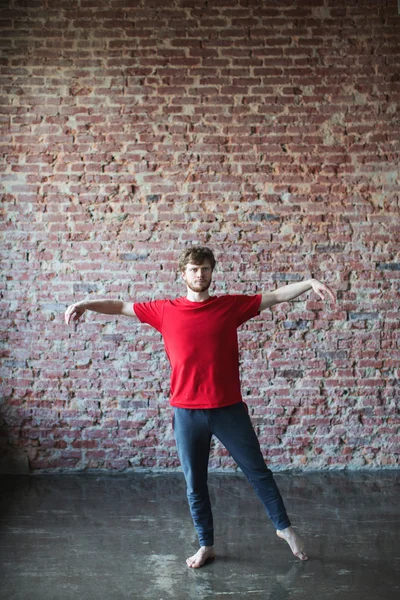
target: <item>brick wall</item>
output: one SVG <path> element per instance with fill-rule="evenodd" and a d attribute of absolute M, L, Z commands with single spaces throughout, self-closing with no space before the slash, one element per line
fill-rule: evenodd
<path fill-rule="evenodd" d="M 264 313 L 240 329 L 243 390 L 267 460 L 273 469 L 398 466 L 399 282 L 400 17 L 396 0 L 10 0 L 1 10 L 2 201 L 4 224 L 2 291 L 3 367 L 4 396 L 0 406 L 2 443 L 7 461 L 32 469 L 165 468 L 177 466 L 168 401 L 168 366 L 159 334 L 133 320 L 90 314 L 77 329 L 65 327 L 62 314 L 68 304 L 91 296 L 141 300 L 183 294 L 175 264 L 182 248 L 192 242 L 210 244 L 219 260 L 214 292 L 256 292 L 308 277 L 311 273 L 336 289 L 340 301 L 334 309 L 309 294 Z M 227 469 L 233 465 L 223 449 L 215 445 L 210 466 Z"/>

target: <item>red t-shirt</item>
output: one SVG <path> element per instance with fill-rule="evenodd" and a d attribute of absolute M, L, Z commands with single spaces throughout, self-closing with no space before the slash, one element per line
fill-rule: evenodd
<path fill-rule="evenodd" d="M 245 295 L 229 295 L 218 297 L 211 297 L 203 302 L 193 302 L 184 297 L 173 300 L 158 300 L 134 304 L 133 308 L 139 320 L 152 326 L 162 334 L 166 350 L 172 369 L 170 391 L 170 403 L 174 406 L 185 408 L 204 409 L 221 407 L 237 403 L 242 400 L 239 376 L 239 358 L 237 328 L 245 322 L 258 314 L 261 301 L 261 294 L 251 296 Z"/>

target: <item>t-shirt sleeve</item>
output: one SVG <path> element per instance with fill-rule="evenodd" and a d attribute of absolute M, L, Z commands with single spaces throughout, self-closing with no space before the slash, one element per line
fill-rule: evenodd
<path fill-rule="evenodd" d="M 163 315 L 165 300 L 157 300 L 153 301 L 139 303 L 134 303 L 133 306 L 134 312 L 141 322 L 149 324 L 160 332 L 161 332 L 162 328 Z"/>
<path fill-rule="evenodd" d="M 261 293 L 254 295 L 239 295 L 235 296 L 235 304 L 237 315 L 237 325 L 238 327 L 250 319 L 258 315 L 262 297 Z"/>

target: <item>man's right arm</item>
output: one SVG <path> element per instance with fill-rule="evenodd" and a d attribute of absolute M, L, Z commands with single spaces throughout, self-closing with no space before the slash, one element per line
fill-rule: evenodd
<path fill-rule="evenodd" d="M 77 323 L 85 311 L 89 310 L 103 314 L 112 315 L 122 315 L 130 317 L 135 317 L 136 315 L 134 311 L 132 302 L 126 302 L 118 300 L 99 299 L 101 300 L 82 301 L 69 306 L 65 313 L 65 320 L 67 324 L 71 323 Z"/>

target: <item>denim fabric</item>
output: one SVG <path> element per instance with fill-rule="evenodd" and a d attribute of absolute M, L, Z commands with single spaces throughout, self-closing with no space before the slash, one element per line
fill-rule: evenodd
<path fill-rule="evenodd" d="M 213 520 L 207 482 L 208 465 L 210 446 L 212 435 L 216 436 L 226 448 L 256 491 L 276 529 L 281 530 L 291 525 L 281 496 L 272 473 L 265 464 L 257 437 L 251 423 L 245 403 L 241 402 L 227 407 L 211 409 L 186 409 L 174 407 L 174 430 L 178 453 L 186 482 L 188 500 L 191 513 L 201 546 L 213 546 Z"/>

